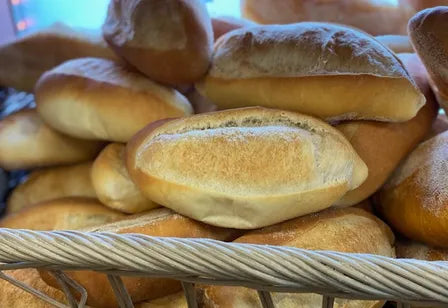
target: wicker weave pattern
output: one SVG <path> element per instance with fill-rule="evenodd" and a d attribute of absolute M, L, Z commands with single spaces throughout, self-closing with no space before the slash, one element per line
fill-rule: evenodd
<path fill-rule="evenodd" d="M 63 270 L 96 270 L 108 273 L 110 282 L 121 301 L 121 307 L 133 307 L 118 275 L 142 275 L 150 277 L 167 277 L 182 280 L 187 295 L 192 283 L 199 282 L 203 283 L 247 286 L 258 290 L 265 307 L 273 307 L 268 291 L 287 292 L 310 292 L 324 294 L 324 307 L 332 307 L 332 297 L 364 299 L 381 299 L 405 302 L 417 301 L 448 304 L 448 262 L 428 262 L 413 260 L 399 260 L 379 256 L 321 251 L 311 251 L 295 248 L 229 243 L 203 239 L 160 238 L 136 234 L 86 233 L 71 231 L 61 231 L 43 232 L 7 229 L 0 229 L 0 263 L 0 270 L 29 267 L 56 269 L 60 281 L 75 285 L 82 294 L 82 288 L 58 271 Z M 189 297 L 190 307 L 195 305 L 194 298 Z M 72 307 L 83 307 L 83 302 L 78 305 L 72 303 Z"/>

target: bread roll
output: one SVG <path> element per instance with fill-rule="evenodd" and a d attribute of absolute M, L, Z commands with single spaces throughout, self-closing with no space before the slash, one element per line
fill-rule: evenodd
<path fill-rule="evenodd" d="M 248 233 L 239 238 L 234 242 L 267 245 L 274 245 L 294 247 L 315 250 L 329 250 L 352 253 L 361 253 L 376 254 L 389 257 L 395 257 L 393 245 L 394 241 L 392 232 L 385 224 L 374 216 L 362 210 L 353 208 L 333 209 L 309 215 Z M 240 287 L 215 286 L 204 288 L 204 308 L 254 308 L 261 307 L 256 291 Z M 322 307 L 322 296 L 315 294 L 299 294 L 273 293 L 274 306 L 280 308 L 292 307 L 315 308 Z M 336 298 L 335 307 L 371 308 L 376 307 L 382 307 L 384 301 L 355 301 Z"/>
<path fill-rule="evenodd" d="M 253 107 L 198 115 L 165 123 L 158 127 L 150 125 L 133 138 L 127 146 L 127 168 L 133 181 L 147 197 L 157 203 L 170 208 L 184 215 L 212 225 L 242 229 L 249 229 L 261 227 L 327 208 L 346 192 L 359 186 L 367 177 L 367 168 L 344 137 L 334 128 L 321 121 L 305 115 L 278 110 Z"/>
<path fill-rule="evenodd" d="M 413 7 L 418 11 L 428 8 L 439 6 L 448 6 L 448 0 L 407 0 L 411 5 Z"/>
<path fill-rule="evenodd" d="M 206 225 L 184 217 L 167 209 L 155 209 L 143 215 L 139 215 L 132 218 L 96 228 L 89 229 L 88 231 L 101 232 L 130 233 L 139 233 L 153 236 L 191 238 L 208 238 L 227 241 L 235 239 L 240 233 L 235 230 L 218 228 Z M 91 271 L 68 271 L 67 274 L 86 288 L 89 295 L 87 302 L 90 305 L 97 308 L 114 308 L 118 306 L 112 289 L 105 274 Z M 157 298 L 176 293 L 181 290 L 181 285 L 179 281 L 167 279 L 155 279 L 139 277 L 122 277 L 125 286 L 134 303 Z M 41 272 L 41 276 L 46 282 L 55 287 L 59 287 L 56 282 L 45 272 Z"/>
<path fill-rule="evenodd" d="M 256 23 L 250 21 L 242 18 L 238 18 L 229 16 L 219 16 L 221 17 L 216 17 L 211 19 L 214 36 L 215 41 L 226 33 L 239 28 L 248 27 L 256 25 Z"/>
<path fill-rule="evenodd" d="M 447 32 L 448 26 L 448 6 L 444 7 L 437 7 L 421 11 L 412 18 L 409 23 L 409 33 L 412 44 L 428 70 L 430 76 L 439 102 L 446 113 L 448 110 L 448 38 Z"/>
<path fill-rule="evenodd" d="M 400 54 L 399 57 L 406 67 L 418 85 L 420 89 L 425 95 L 427 101 L 425 106 L 418 112 L 417 116 L 407 122 L 399 123 L 385 123 L 370 121 L 360 121 L 346 122 L 336 126 L 347 138 L 361 158 L 367 165 L 369 172 L 368 178 L 361 186 L 354 190 L 350 191 L 340 200 L 336 204 L 342 206 L 347 206 L 355 204 L 369 197 L 380 188 L 402 160 L 421 142 L 430 131 L 439 109 L 429 85 L 426 71 L 419 59 L 415 54 Z"/>
<path fill-rule="evenodd" d="M 164 87 L 149 80 L 142 75 L 112 61 L 93 58 L 70 60 L 46 73 L 39 80 L 35 90 L 37 108 L 39 113 L 46 122 L 57 130 L 76 137 L 88 139 L 97 139 L 121 142 L 126 142 L 139 130 L 149 123 L 163 118 L 183 116 L 192 113 L 192 109 L 187 99 L 175 90 Z"/>
<path fill-rule="evenodd" d="M 46 125 L 41 119 L 35 109 L 29 109 L 20 111 L 7 117 L 0 121 L 0 167 L 8 170 L 21 169 L 26 169 L 67 164 L 71 164 L 90 160 L 96 156 L 103 146 L 100 142 L 76 139 L 58 132 Z"/>
<path fill-rule="evenodd" d="M 384 45 L 392 50 L 393 52 L 398 53 L 412 53 L 415 51 L 414 50 L 408 36 L 404 35 L 384 35 L 380 36 L 376 36 L 375 38 Z"/>
<path fill-rule="evenodd" d="M 40 203 L 30 207 L 24 208 L 18 212 L 12 213 L 0 219 L 0 228 L 6 228 L 40 230 L 46 231 L 49 230 L 73 230 L 102 224 L 121 219 L 125 217 L 125 215 L 107 208 L 96 200 L 91 198 L 73 197 L 68 198 L 62 198 Z"/>
<path fill-rule="evenodd" d="M 205 5 L 201 0 L 117 0 L 110 2 L 108 13 L 103 29 L 104 38 L 116 52 L 137 69 L 155 81 L 173 85 L 184 84 L 190 84 L 201 78 L 206 72 L 209 66 L 213 41 L 213 32 L 210 18 Z"/>
<path fill-rule="evenodd" d="M 243 16 L 258 23 L 265 24 L 285 24 L 303 21 L 324 21 L 350 25 L 363 30 L 373 35 L 392 34 L 406 34 L 406 27 L 408 19 L 413 15 L 414 10 L 405 0 L 391 1 L 365 0 L 295 0 L 242 0 L 241 7 Z"/>
<path fill-rule="evenodd" d="M 9 198 L 7 204 L 7 212 L 10 213 L 16 212 L 25 207 L 33 205 L 42 202 L 65 197 L 78 197 L 97 198 L 90 177 L 92 162 L 83 163 L 67 166 L 56 167 L 38 170 L 31 173 L 26 180 L 15 188 Z"/>
<path fill-rule="evenodd" d="M 379 210 L 394 229 L 407 237 L 431 245 L 448 248 L 448 183 L 447 179 L 448 169 L 448 132 L 444 132 L 422 143 L 414 150 L 394 173 L 379 194 L 378 206 Z"/>
<path fill-rule="evenodd" d="M 199 91 L 222 109 L 258 105 L 294 111 L 316 116 L 328 120 L 344 120 L 365 119 L 396 122 L 406 121 L 414 117 L 426 100 L 394 53 L 367 34 L 344 26 L 320 23 L 300 23 L 288 25 L 257 26 L 235 30 L 222 37 L 215 46 L 212 65 L 205 79 L 196 85 Z"/>
<path fill-rule="evenodd" d="M 18 287 L 17 287 L 5 280 L 0 279 L 0 307 L 9 308 L 54 308 L 54 306 L 40 299 L 34 295 L 29 293 Z M 37 270 L 35 269 L 20 269 L 16 270 L 12 270 L 4 271 L 3 273 L 18 281 L 23 283 L 30 287 L 35 289 L 56 300 L 61 303 L 67 304 L 66 298 L 64 293 L 58 289 L 48 286 L 41 278 Z"/>
<path fill-rule="evenodd" d="M 143 196 L 141 192 L 131 180 L 125 166 L 125 145 L 116 143 L 112 143 L 107 146 L 100 154 L 94 162 L 91 175 L 92 182 L 99 200 L 106 205 L 114 209 L 127 213 L 139 213 L 159 206 Z"/>
<path fill-rule="evenodd" d="M 12 87 L 23 91 L 32 92 L 36 82 L 41 75 L 46 71 L 70 59 L 85 57 L 96 57 L 109 59 L 119 61 L 119 59 L 108 47 L 102 38 L 100 33 L 79 29 L 73 29 L 63 24 L 58 23 L 48 28 L 23 37 L 0 47 L 0 86 Z"/>

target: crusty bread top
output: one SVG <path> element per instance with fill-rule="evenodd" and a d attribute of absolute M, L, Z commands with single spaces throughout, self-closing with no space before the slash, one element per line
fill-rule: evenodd
<path fill-rule="evenodd" d="M 56 78 L 59 76 L 71 76 L 78 78 L 86 79 L 94 83 L 104 83 L 119 87 L 126 88 L 136 91 L 146 92 L 152 95 L 158 96 L 161 100 L 178 108 L 182 108 L 187 114 L 192 113 L 192 107 L 186 98 L 176 90 L 164 86 L 152 81 L 141 74 L 113 61 L 97 58 L 81 58 L 68 61 L 60 65 L 45 73 L 40 80 L 37 86 L 39 89 L 39 84 L 49 78 Z"/>
<path fill-rule="evenodd" d="M 103 33 L 108 40 L 112 40 L 114 45 L 119 46 L 125 45 L 136 48 L 149 48 L 161 51 L 186 49 L 189 32 L 194 29 L 187 29 L 185 20 L 191 18 L 195 18 L 195 21 L 200 23 L 203 29 L 207 29 L 211 42 L 212 33 L 210 21 L 207 10 L 202 1 L 192 0 L 130 0 L 126 1 L 110 1 L 107 18 L 103 28 Z"/>
<path fill-rule="evenodd" d="M 409 21 L 408 30 L 413 45 L 429 72 L 433 81 L 444 98 L 448 98 L 448 7 L 436 7 L 434 8 L 426 9 L 418 13 Z"/>
<path fill-rule="evenodd" d="M 257 230 L 249 232 L 236 240 L 234 242 L 246 243 L 275 245 L 296 247 L 315 250 L 331 250 L 343 252 L 370 253 L 388 256 L 394 256 L 394 252 L 392 248 L 394 243 L 394 235 L 388 226 L 375 216 L 361 209 L 355 208 L 345 208 L 343 209 L 330 209 L 320 212 L 311 214 Z"/>
<path fill-rule="evenodd" d="M 448 132 L 444 132 L 420 144 L 395 171 L 393 175 L 388 181 L 383 189 L 390 189 L 399 185 L 409 179 L 419 187 L 419 192 L 414 192 L 427 208 L 436 211 L 441 208 L 439 206 L 448 203 L 448 188 L 447 184 L 448 180 Z"/>
<path fill-rule="evenodd" d="M 220 193 L 231 193 L 235 195 L 256 197 L 268 195 L 286 195 L 328 186 L 347 184 L 349 189 L 359 186 L 367 177 L 367 169 L 365 165 L 342 134 L 324 122 L 309 116 L 291 112 L 257 107 L 236 109 L 198 115 L 168 122 L 146 134 L 144 131 L 128 145 L 127 160 L 128 170 L 136 168 L 151 176 L 182 185 L 191 186 Z"/>
<path fill-rule="evenodd" d="M 383 77 L 411 79 L 402 64 L 392 52 L 368 34 L 346 26 L 326 23 L 310 22 L 304 22 L 296 24 L 256 26 L 248 28 L 237 29 L 221 37 L 215 45 L 212 65 L 209 75 L 213 77 L 229 79 L 238 78 L 279 77 L 295 77 L 325 75 L 351 75 L 364 74 Z"/>

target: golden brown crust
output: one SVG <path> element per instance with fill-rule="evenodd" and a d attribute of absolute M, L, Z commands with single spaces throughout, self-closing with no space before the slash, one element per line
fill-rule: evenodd
<path fill-rule="evenodd" d="M 164 208 L 152 210 L 143 215 L 137 215 L 129 219 L 94 228 L 87 229 L 87 231 L 104 232 L 129 233 L 139 233 L 153 236 L 170 237 L 205 238 L 209 238 L 226 241 L 235 239 L 241 232 L 230 229 L 223 229 L 210 226 L 201 223 L 184 217 L 169 210 Z M 88 304 L 94 307 L 101 308 L 111 308 L 118 307 L 113 291 L 111 288 L 106 275 L 95 272 L 85 271 L 80 272 L 68 271 L 67 274 L 85 287 L 89 294 Z M 123 281 L 134 303 L 161 297 L 181 291 L 181 282 L 168 279 L 157 279 L 126 277 L 122 277 Z M 48 283 L 53 286 L 58 287 L 56 282 L 45 272 L 41 272 L 42 278 Z"/>
<path fill-rule="evenodd" d="M 44 74 L 36 86 L 36 102 L 38 112 L 47 123 L 60 131 L 80 138 L 108 140 L 120 142 L 126 142 L 138 131 L 149 123 L 164 118 L 188 115 L 192 113 L 192 108 L 187 99 L 177 91 L 155 83 L 138 73 L 112 61 L 95 58 L 85 58 L 68 61 Z"/>
<path fill-rule="evenodd" d="M 30 206 L 42 202 L 65 197 L 80 197 L 97 198 L 90 178 L 92 162 L 87 162 L 80 164 L 42 169 L 32 172 L 25 181 L 17 186 L 13 191 L 7 202 L 7 213 L 13 213 L 25 207 Z"/>
<path fill-rule="evenodd" d="M 380 192 L 377 204 L 380 211 L 389 223 L 398 231 L 407 237 L 424 243 L 441 247 L 448 247 L 448 195 L 446 183 L 448 153 L 447 149 L 448 141 L 448 132 L 444 132 L 426 141 L 418 146 L 407 158 L 394 173 Z"/>
<path fill-rule="evenodd" d="M 367 180 L 358 188 L 349 192 L 340 200 L 335 204 L 345 206 L 355 204 L 369 197 L 380 188 L 398 165 L 403 158 L 408 154 L 427 136 L 436 117 L 439 108 L 436 102 L 428 82 L 427 73 L 423 65 L 415 54 L 399 54 L 400 58 L 419 87 L 424 94 L 427 101 L 425 106 L 418 112 L 417 116 L 407 122 L 399 123 L 383 123 L 371 121 L 356 121 L 343 123 L 336 126 L 347 138 L 368 167 L 369 173 Z"/>
<path fill-rule="evenodd" d="M 409 37 L 405 35 L 383 35 L 381 36 L 376 36 L 375 38 L 384 45 L 391 49 L 393 52 L 398 53 L 411 53 L 415 52 L 410 41 Z"/>
<path fill-rule="evenodd" d="M 0 279 L 0 307 L 29 308 L 53 308 L 54 306 L 45 302 L 34 295 L 27 292 L 20 288 L 13 285 L 6 280 Z M 3 273 L 14 279 L 19 281 L 39 291 L 61 303 L 67 304 L 65 294 L 61 291 L 46 284 L 41 278 L 37 270 L 35 269 L 20 269 L 16 270 L 4 271 Z"/>
<path fill-rule="evenodd" d="M 201 78 L 207 70 L 210 62 L 213 39 L 213 33 L 210 18 L 202 1 L 192 0 L 137 0 L 127 1 L 110 1 L 108 13 L 103 29 L 103 35 L 112 48 L 128 62 L 153 80 L 172 85 L 190 84 Z"/>
<path fill-rule="evenodd" d="M 363 30 L 373 35 L 392 34 L 406 34 L 406 27 L 408 19 L 414 14 L 414 9 L 404 1 L 345 0 L 312 0 L 308 1 L 298 0 L 284 0 L 280 1 L 264 0 L 243 0 L 241 5 L 243 17 L 247 18 L 262 24 L 281 24 L 294 23 L 304 21 L 318 21 L 333 22 L 343 24 L 350 25 Z"/>
<path fill-rule="evenodd" d="M 250 232 L 237 239 L 235 242 L 244 243 L 278 245 L 317 250 L 329 250 L 345 252 L 377 254 L 390 257 L 395 257 L 393 245 L 394 239 L 392 231 L 379 219 L 363 210 L 354 208 L 332 209 L 298 218 L 279 224 Z M 224 308 L 236 307 L 251 308 L 260 306 L 259 300 L 255 291 L 237 287 L 222 287 L 215 286 L 204 288 L 204 303 L 207 308 L 217 307 Z M 311 294 L 280 294 L 274 293 L 273 299 L 277 307 L 321 307 L 322 296 Z M 381 303 L 376 301 L 358 301 L 336 300 L 335 307 L 381 307 Z"/>
<path fill-rule="evenodd" d="M 18 169 L 29 169 L 39 167 L 62 165 L 77 163 L 93 159 L 103 146 L 100 142 L 77 139 L 71 137 L 63 134 L 51 128 L 42 121 L 35 109 L 29 109 L 27 110 L 22 110 L 7 117 L 0 121 L 0 166 L 5 169 L 9 170 Z"/>
<path fill-rule="evenodd" d="M 30 207 L 24 208 L 18 212 L 12 213 L 4 217 L 0 221 L 0 227 L 5 228 L 25 229 L 36 230 L 73 230 L 102 224 L 124 218 L 124 214 L 111 210 L 103 205 L 95 199 L 79 197 L 67 197 L 40 203 Z"/>
<path fill-rule="evenodd" d="M 281 25 L 257 26 L 235 30 L 222 37 L 215 45 L 212 66 L 206 77 L 196 86 L 200 93 L 223 109 L 251 106 L 262 106 L 300 112 L 329 120 L 342 120 L 365 119 L 396 122 L 406 121 L 414 117 L 419 109 L 424 105 L 425 99 L 400 61 L 394 53 L 369 35 L 345 26 L 320 23 L 300 23 L 291 25 Z"/>
<path fill-rule="evenodd" d="M 226 33 L 239 28 L 248 27 L 256 25 L 257 24 L 246 19 L 233 17 L 221 16 L 220 17 L 216 17 L 211 19 L 214 36 L 215 41 Z"/>
<path fill-rule="evenodd" d="M 336 129 L 317 119 L 296 113 L 263 108 L 243 108 L 194 116 L 169 122 L 155 129 L 148 127 L 135 136 L 127 145 L 127 168 L 133 181 L 148 198 L 183 214 L 213 225 L 246 229 L 268 225 L 329 207 L 347 191 L 361 185 L 367 174 L 367 170 L 348 142 Z"/>
<path fill-rule="evenodd" d="M 111 208 L 130 214 L 142 212 L 159 206 L 143 196 L 135 184 L 131 180 L 125 166 L 125 144 L 111 143 L 103 149 L 96 159 L 92 167 L 91 178 L 97 196 L 100 201 Z"/>
<path fill-rule="evenodd" d="M 423 10 L 416 14 L 409 22 L 409 34 L 413 45 L 418 54 L 427 68 L 435 89 L 436 94 L 442 107 L 447 111 L 448 103 L 448 39 L 446 33 L 448 26 L 448 7 L 441 7 L 437 7 Z"/>
<path fill-rule="evenodd" d="M 46 71 L 70 59 L 85 57 L 97 57 L 110 59 L 116 61 L 120 61 L 103 40 L 100 33 L 91 33 L 85 30 L 72 29 L 65 25 L 61 24 L 56 24 L 51 27 L 24 37 L 0 47 L 0 85 L 10 87 L 29 92 L 33 92 L 33 89 L 39 77 Z"/>

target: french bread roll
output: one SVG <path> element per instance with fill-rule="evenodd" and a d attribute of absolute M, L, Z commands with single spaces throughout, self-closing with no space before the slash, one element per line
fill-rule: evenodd
<path fill-rule="evenodd" d="M 378 209 L 392 227 L 408 238 L 431 245 L 448 248 L 448 183 L 447 179 L 448 169 L 448 132 L 444 132 L 420 144 L 406 159 L 394 173 L 379 193 L 377 203 Z"/>
<path fill-rule="evenodd" d="M 246 19 L 233 17 L 229 16 L 219 16 L 221 17 L 216 17 L 211 19 L 214 36 L 215 41 L 226 33 L 239 28 L 248 27 L 256 25 L 257 24 Z"/>
<path fill-rule="evenodd" d="M 443 109 L 447 112 L 448 110 L 448 20 L 448 6 L 437 7 L 423 10 L 416 14 L 409 22 L 408 29 L 411 41 L 414 47 L 428 71 L 432 81 L 436 95 Z"/>
<path fill-rule="evenodd" d="M 103 40 L 100 33 L 95 33 L 91 31 L 79 29 L 73 29 L 61 23 L 57 23 L 48 28 L 23 37 L 0 47 L 0 86 L 12 87 L 27 92 L 32 92 L 36 82 L 44 72 L 70 59 L 85 57 L 97 57 L 120 61 L 119 59 Z"/>
<path fill-rule="evenodd" d="M 9 308 L 54 308 L 54 306 L 40 299 L 36 296 L 20 288 L 15 286 L 6 280 L 0 279 L 0 307 Z M 48 286 L 41 278 L 37 270 L 35 269 L 19 269 L 17 270 L 13 270 L 3 271 L 3 273 L 16 280 L 23 283 L 32 288 L 54 299 L 63 304 L 67 304 L 65 294 L 61 291 L 55 288 Z"/>
<path fill-rule="evenodd" d="M 345 209 L 332 209 L 298 218 L 279 224 L 250 232 L 234 241 L 238 243 L 247 243 L 263 245 L 276 245 L 315 250 L 328 250 L 352 253 L 362 253 L 375 254 L 394 258 L 395 254 L 393 245 L 394 239 L 392 232 L 384 223 L 374 216 L 362 210 L 353 208 Z M 204 287 L 204 308 L 254 308 L 261 307 L 256 290 L 239 287 L 217 286 Z M 299 294 L 273 293 L 274 306 L 279 308 L 294 307 L 313 308 L 322 307 L 322 296 L 315 294 Z M 371 308 L 376 307 L 382 307 L 385 301 L 367 301 L 336 299 L 335 307 Z"/>
<path fill-rule="evenodd" d="M 448 6 L 448 0 L 407 0 L 411 5 L 413 7 L 418 11 L 428 8 L 439 6 Z"/>
<path fill-rule="evenodd" d="M 132 233 L 146 234 L 151 236 L 170 237 L 193 238 L 208 238 L 226 241 L 235 239 L 241 232 L 229 229 L 216 228 L 187 218 L 163 208 L 150 211 L 143 215 L 138 215 L 131 218 L 114 223 L 89 229 L 86 231 L 99 232 Z M 89 295 L 87 304 L 97 308 L 113 308 L 118 307 L 114 293 L 105 274 L 91 271 L 69 271 L 65 273 L 85 287 Z M 134 303 L 157 298 L 176 293 L 182 289 L 180 282 L 175 280 L 137 277 L 122 277 L 123 282 L 131 298 Z M 44 280 L 52 286 L 59 287 L 56 281 L 49 276 L 47 272 L 42 271 L 41 275 Z"/>
<path fill-rule="evenodd" d="M 439 107 L 436 102 L 428 81 L 427 73 L 423 65 L 419 59 L 415 54 L 399 54 L 399 58 L 404 64 L 410 74 L 426 97 L 426 105 L 418 112 L 416 117 L 408 121 L 400 123 L 384 123 L 372 121 L 359 121 L 345 122 L 336 126 L 346 137 L 368 167 L 369 173 L 367 180 L 359 187 L 349 192 L 340 200 L 335 204 L 341 206 L 349 206 L 357 203 L 369 197 L 381 187 L 399 164 L 428 134 L 437 115 Z"/>
<path fill-rule="evenodd" d="M 68 166 L 64 166 L 42 169 L 31 172 L 26 180 L 15 188 L 8 199 L 6 211 L 10 213 L 16 212 L 25 207 L 46 201 L 66 197 L 76 197 L 97 198 L 90 177 L 92 162 L 87 162 Z"/>
<path fill-rule="evenodd" d="M 247 18 L 261 24 L 286 24 L 304 21 L 323 21 L 349 25 L 363 30 L 373 35 L 394 34 L 405 34 L 407 22 L 415 11 L 405 0 L 391 1 L 365 0 L 309 0 L 305 1 L 301 0 L 241 0 L 241 9 L 243 17 Z"/>
<path fill-rule="evenodd" d="M 188 308 L 188 305 L 184 292 L 179 292 L 174 294 L 148 301 L 143 302 L 136 304 L 135 303 L 135 308 Z"/>
<path fill-rule="evenodd" d="M 367 176 L 367 168 L 346 139 L 336 129 L 317 119 L 296 113 L 257 107 L 203 114 L 164 123 L 160 126 L 150 125 L 137 134 L 127 145 L 127 166 L 131 179 L 149 199 L 189 217 L 216 226 L 244 229 L 254 229 L 327 208 L 348 191 L 359 186 Z"/>
<path fill-rule="evenodd" d="M 414 50 L 408 36 L 404 35 L 383 35 L 381 36 L 376 36 L 375 38 L 381 43 L 392 50 L 393 52 L 398 53 L 414 53 Z"/>
<path fill-rule="evenodd" d="M 301 112 L 328 120 L 375 120 L 393 122 L 410 121 L 424 104 L 425 99 L 400 61 L 392 51 L 367 34 L 345 26 L 332 24 L 306 22 L 289 25 L 279 25 L 257 26 L 235 30 L 223 36 L 215 46 L 211 68 L 205 78 L 196 85 L 200 93 L 213 102 L 221 109 L 249 106 L 261 106 Z"/>
<path fill-rule="evenodd" d="M 135 184 L 131 180 L 125 166 L 125 144 L 111 143 L 99 154 L 92 167 L 91 178 L 96 194 L 99 200 L 107 206 L 125 213 L 137 213 L 157 207 L 159 206 L 142 195 Z"/>
<path fill-rule="evenodd" d="M 85 58 L 68 61 L 44 74 L 39 80 L 35 90 L 37 109 L 42 118 L 51 126 L 66 134 L 80 138 L 106 140 L 120 142 L 126 142 L 138 131 L 149 123 L 164 118 L 184 116 L 192 113 L 192 108 L 187 99 L 177 91 L 160 85 L 146 78 L 142 75 L 112 61 L 98 58 Z"/>
<path fill-rule="evenodd" d="M 8 116 L 0 121 L 0 166 L 6 170 L 23 169 L 29 169 L 33 168 L 77 163 L 93 159 L 104 145 L 100 142 L 76 139 L 61 133 L 48 126 L 43 122 L 35 109 L 26 109 Z"/>
<path fill-rule="evenodd" d="M 62 198 L 40 203 L 33 206 L 24 208 L 19 211 L 3 217 L 0 221 L 0 228 L 6 228 L 40 230 L 44 231 L 51 230 L 73 230 L 103 224 L 125 218 L 125 215 L 108 208 L 103 205 L 95 199 L 78 197 L 71 197 L 67 198 Z"/>
<path fill-rule="evenodd" d="M 153 80 L 167 84 L 175 85 L 190 84 L 201 78 L 206 72 L 209 66 L 211 56 L 213 40 L 213 32 L 210 18 L 205 5 L 201 0 L 117 0 L 110 2 L 107 17 L 103 29 L 103 36 L 112 48 L 129 63 Z"/>

